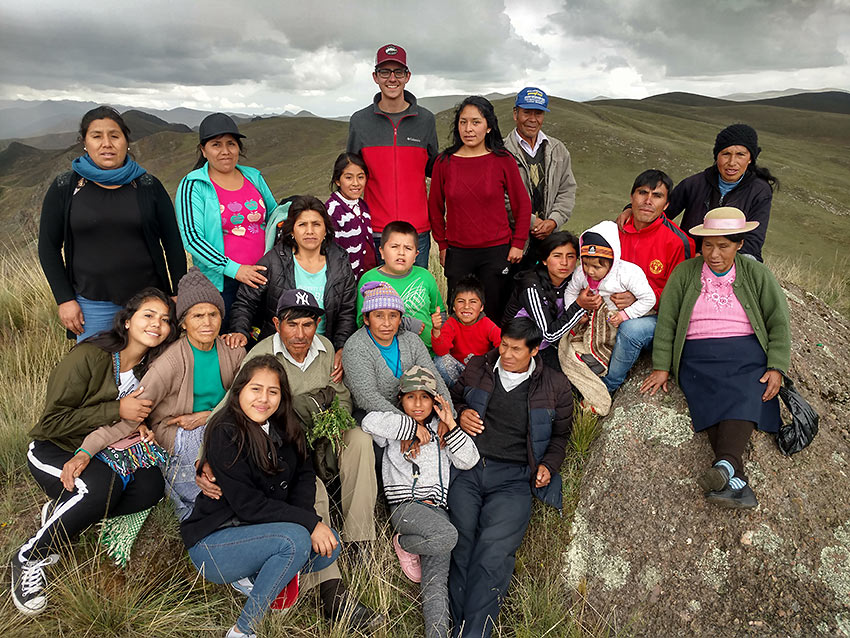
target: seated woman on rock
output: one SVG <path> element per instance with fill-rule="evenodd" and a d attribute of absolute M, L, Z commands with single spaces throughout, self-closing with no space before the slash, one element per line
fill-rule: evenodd
<path fill-rule="evenodd" d="M 530 317 L 543 333 L 543 341 L 539 347 L 539 353 L 544 364 L 557 370 L 561 370 L 558 358 L 558 344 L 562 336 L 570 331 L 584 315 L 581 305 L 582 297 L 568 307 L 564 308 L 564 292 L 571 279 L 578 260 L 579 244 L 578 238 L 566 231 L 559 231 L 551 234 L 539 243 L 540 262 L 533 268 L 518 273 L 515 278 L 515 287 L 507 305 L 504 316 L 505 321 L 517 317 Z"/>
<path fill-rule="evenodd" d="M 255 287 L 241 285 L 232 308 L 230 326 L 239 345 L 246 345 L 253 325 L 260 328 L 259 340 L 276 333 L 273 321 L 280 296 L 284 290 L 302 289 L 311 292 L 324 312 L 316 332 L 330 340 L 336 351 L 333 372 L 334 382 L 342 380 L 342 350 L 347 339 L 355 330 L 356 293 L 354 276 L 346 251 L 334 242 L 334 227 L 325 207 L 316 197 L 299 196 L 292 201 L 278 241 L 256 264 L 264 267 L 267 281 Z"/>
<path fill-rule="evenodd" d="M 236 624 L 227 632 L 227 638 L 256 638 L 257 627 L 279 593 L 284 595 L 283 608 L 292 604 L 297 593 L 298 573 L 320 570 L 332 564 L 339 552 L 338 534 L 323 523 L 314 510 L 316 479 L 301 426 L 294 415 L 285 370 L 273 355 L 262 355 L 249 360 L 237 375 L 226 406 L 211 419 L 204 437 L 204 451 L 198 467 L 209 462 L 223 494 L 218 500 L 199 494 L 190 516 L 181 525 L 181 534 L 193 563 L 209 581 L 222 584 L 250 577 L 253 584 Z"/>
<path fill-rule="evenodd" d="M 106 463 L 93 456 L 137 428 L 150 412 L 150 402 L 140 398 L 139 378 L 176 334 L 174 306 L 170 298 L 158 289 L 146 288 L 131 298 L 115 316 L 112 329 L 94 336 L 72 349 L 55 368 L 48 379 L 45 407 L 42 417 L 29 434 L 32 438 L 27 454 L 27 464 L 35 480 L 50 499 L 42 509 L 40 530 L 17 550 L 11 561 L 12 596 L 15 606 L 27 616 L 43 612 L 46 604 L 44 568 L 59 559 L 55 552 L 66 538 L 71 538 L 102 518 L 144 511 L 157 503 L 163 495 L 163 477 L 157 467 L 138 468 L 127 482 Z M 111 432 L 103 427 L 124 419 L 130 426 L 126 433 Z"/>
<path fill-rule="evenodd" d="M 653 348 L 653 371 L 641 386 L 641 391 L 654 395 L 660 387 L 666 391 L 670 370 L 674 373 L 687 400 L 695 431 L 706 431 L 715 456 L 714 464 L 697 479 L 709 501 L 730 508 L 754 508 L 758 503 L 744 473 L 743 455 L 754 428 L 775 433 L 780 424 L 777 394 L 790 362 L 790 317 L 785 295 L 771 272 L 761 263 L 740 256 L 744 235 L 757 227 L 759 222 L 748 222 L 743 212 L 730 206 L 711 210 L 705 217 L 704 223 L 691 229 L 691 233 L 702 238 L 702 255 L 679 264 L 673 272 L 661 296 Z"/>

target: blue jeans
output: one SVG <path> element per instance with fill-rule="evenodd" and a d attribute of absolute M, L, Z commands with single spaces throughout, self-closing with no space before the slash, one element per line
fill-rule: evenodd
<path fill-rule="evenodd" d="M 210 582 L 224 584 L 248 577 L 253 579 L 254 587 L 236 623 L 237 629 L 245 634 L 254 632 L 276 596 L 299 571 L 306 572 L 319 571 L 331 565 L 337 558 L 340 548 L 339 543 L 330 558 L 313 553 L 310 534 L 305 527 L 295 523 L 280 522 L 230 527 L 218 530 L 210 534 L 189 549 L 189 555 L 193 563 Z M 338 542 L 339 537 L 334 530 Z"/>
<path fill-rule="evenodd" d="M 607 375 L 601 378 L 609 392 L 613 392 L 621 386 L 631 368 L 637 360 L 643 350 L 649 348 L 652 344 L 657 318 L 656 314 L 625 321 L 619 326 L 614 347 L 612 352 Z"/>
<path fill-rule="evenodd" d="M 418 238 L 417 247 L 418 253 L 413 264 L 428 269 L 431 240 L 430 231 L 418 234 Z M 381 240 L 381 233 L 373 233 L 373 239 L 376 252 L 377 266 L 383 265 L 384 261 L 381 256 L 380 252 Z"/>
<path fill-rule="evenodd" d="M 102 331 L 112 329 L 114 315 L 123 308 L 109 301 L 101 301 L 89 300 L 77 294 L 76 299 L 82 311 L 84 320 L 84 332 L 76 338 L 77 343 Z"/>
<path fill-rule="evenodd" d="M 513 464 L 482 458 L 474 468 L 463 471 L 453 467 L 451 471 L 451 487 L 448 494 L 449 516 L 458 534 L 458 540 L 452 553 L 449 575 L 449 589 L 450 605 L 454 625 L 452 637 L 464 636 L 489 638 L 496 622 L 514 570 L 516 552 L 521 543 L 530 520 L 532 500 L 531 485 L 531 471 L 528 465 Z"/>

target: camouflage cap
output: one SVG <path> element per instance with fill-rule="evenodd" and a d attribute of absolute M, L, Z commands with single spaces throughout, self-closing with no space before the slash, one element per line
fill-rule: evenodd
<path fill-rule="evenodd" d="M 403 373 L 400 379 L 400 392 L 405 393 L 422 390 L 433 396 L 438 395 L 436 379 L 433 373 L 425 367 L 419 365 L 415 365 Z"/>

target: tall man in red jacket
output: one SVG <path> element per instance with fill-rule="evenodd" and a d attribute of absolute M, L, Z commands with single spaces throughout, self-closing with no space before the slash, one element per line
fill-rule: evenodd
<path fill-rule="evenodd" d="M 633 216 L 624 223 L 619 232 L 622 259 L 636 264 L 642 268 L 656 296 L 656 311 L 663 288 L 674 268 L 682 261 L 696 256 L 694 241 L 678 226 L 667 218 L 664 213 L 673 184 L 669 176 L 660 170 L 650 169 L 638 175 L 633 184 L 630 204 Z M 611 393 L 623 383 L 628 372 L 643 350 L 652 344 L 657 316 L 652 314 L 625 322 L 619 327 L 607 374 L 602 380 Z M 636 300 L 630 292 L 612 294 L 611 298 L 620 310 L 627 307 Z M 590 302 L 601 306 L 602 301 L 598 296 Z"/>
<path fill-rule="evenodd" d="M 365 199 L 370 208 L 376 252 L 379 247 L 381 232 L 390 221 L 403 220 L 414 225 L 418 233 L 418 254 L 414 264 L 427 268 L 430 248 L 430 226 L 427 209 L 425 178 L 430 175 L 431 168 L 438 152 L 438 146 L 434 115 L 428 110 L 418 105 L 415 96 L 404 89 L 411 76 L 404 48 L 394 44 L 388 44 L 378 49 L 373 79 L 381 91 L 375 96 L 372 104 L 354 113 L 350 118 L 347 150 L 362 155 L 369 172 L 366 186 Z"/>

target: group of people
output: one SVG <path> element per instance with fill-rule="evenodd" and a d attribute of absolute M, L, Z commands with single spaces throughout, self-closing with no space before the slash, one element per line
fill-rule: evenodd
<path fill-rule="evenodd" d="M 623 212 L 576 235 L 563 229 L 575 204 L 576 183 L 567 146 L 541 130 L 550 100 L 538 87 L 520 90 L 513 109 L 514 129 L 503 139 L 493 107 L 484 97 L 468 97 L 455 109 L 451 146 L 439 153 L 434 118 L 405 88 L 411 76 L 404 48 L 391 44 L 379 48 L 373 78 L 379 89 L 372 104 L 351 116 L 347 149 L 334 162 L 329 200 L 299 195 L 278 203 L 259 170 L 239 164 L 245 136 L 225 113 L 210 114 L 199 126 L 198 165 L 180 181 L 174 207 L 160 182 L 128 157 L 129 131 L 118 112 L 103 106 L 86 113 L 79 130 L 85 153 L 49 187 L 42 212 L 38 255 L 58 305 L 60 322 L 78 342 L 49 377 L 44 414 L 32 431 L 27 466 L 48 497 L 38 530 L 12 557 L 12 596 L 20 612 L 37 615 L 47 605 L 45 568 L 58 560 L 60 544 L 101 519 L 147 511 L 166 493 L 173 503 L 190 560 L 212 583 L 230 583 L 248 598 L 227 638 L 251 637 L 269 609 L 288 608 L 302 591 L 318 586 L 323 612 L 368 631 L 384 619 L 349 594 L 336 563 L 342 540 L 364 570 L 370 545 L 378 540 L 375 511 L 381 484 L 401 570 L 421 588 L 426 637 L 489 636 L 495 626 L 531 514 L 532 496 L 561 509 L 561 478 L 576 396 L 583 407 L 603 415 L 641 352 L 652 346 L 654 372 L 642 383 L 642 391 L 666 390 L 671 371 L 686 395 L 695 430 L 706 430 L 716 459 L 697 479 L 708 500 L 727 507 L 752 508 L 758 503 L 744 473 L 743 456 L 753 429 L 777 430 L 777 392 L 790 358 L 789 314 L 781 288 L 761 260 L 775 178 L 760 165 L 756 131 L 740 123 L 718 133 L 712 166 L 678 184 L 656 168 L 638 174 Z M 339 449 L 309 449 L 305 436 L 318 414 L 337 410 L 356 418 Z M 128 471 L 111 461 L 130 444 L 164 452 Z M 433 235 L 448 284 L 447 306 L 427 262 Z M 332 528 L 330 494 L 317 472 L 338 486 L 341 529 Z M 184 247 L 194 264 L 187 272 Z"/>

